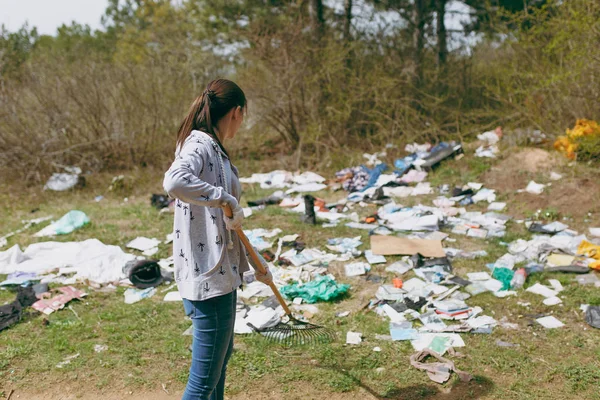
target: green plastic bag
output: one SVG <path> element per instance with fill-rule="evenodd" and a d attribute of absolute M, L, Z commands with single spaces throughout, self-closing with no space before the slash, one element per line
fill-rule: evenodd
<path fill-rule="evenodd" d="M 79 228 L 90 222 L 89 218 L 84 212 L 76 210 L 70 211 L 57 221 L 52 224 L 56 235 L 66 234 L 70 233 Z"/>
<path fill-rule="evenodd" d="M 330 301 L 344 295 L 349 289 L 351 285 L 345 284 L 338 284 L 334 279 L 329 276 L 320 276 L 314 280 L 303 285 L 293 284 L 282 287 L 280 291 L 283 295 L 289 299 L 293 299 L 299 297 L 303 299 L 305 303 L 315 303 L 319 301 Z"/>
<path fill-rule="evenodd" d="M 514 275 L 514 271 L 511 270 L 506 268 L 499 267 L 494 269 L 492 276 L 499 281 L 503 283 L 502 291 L 503 290 L 510 290 L 511 286 L 511 281 Z"/>

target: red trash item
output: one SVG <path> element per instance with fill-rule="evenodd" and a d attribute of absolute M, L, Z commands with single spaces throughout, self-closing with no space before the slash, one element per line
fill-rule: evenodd
<path fill-rule="evenodd" d="M 403 287 L 403 283 L 402 279 L 398 278 L 394 278 L 392 281 L 395 288 L 401 288 Z"/>
<path fill-rule="evenodd" d="M 33 308 L 47 315 L 51 314 L 53 312 L 64 308 L 67 303 L 74 299 L 79 299 L 87 295 L 87 294 L 71 286 L 58 288 L 58 290 L 63 293 L 50 299 L 45 299 L 39 300 L 31 306 Z"/>

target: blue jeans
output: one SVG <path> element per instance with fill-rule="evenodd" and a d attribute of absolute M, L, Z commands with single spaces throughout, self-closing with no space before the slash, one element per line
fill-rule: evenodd
<path fill-rule="evenodd" d="M 192 319 L 193 329 L 192 360 L 188 382 L 182 400 L 223 400 L 227 364 L 233 349 L 234 323 L 235 323 L 237 294 L 234 290 L 232 293 L 202 301 L 191 301 L 183 298 L 183 303 L 186 314 Z"/>

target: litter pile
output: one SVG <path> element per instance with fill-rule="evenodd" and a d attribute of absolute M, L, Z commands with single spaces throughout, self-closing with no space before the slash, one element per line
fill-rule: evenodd
<path fill-rule="evenodd" d="M 477 149 L 475 155 L 479 157 L 495 158 L 499 151 L 497 144 L 501 139 L 503 135 L 502 128 L 498 127 L 493 131 L 488 131 L 478 135 L 477 138 L 484 143 L 479 147 Z"/>
<path fill-rule="evenodd" d="M 375 155 L 366 155 L 373 167 L 359 166 L 340 170 L 332 181 L 318 180 L 319 184 L 326 183 L 331 190 L 344 189 L 349 193 L 344 199 L 331 204 L 313 197 L 314 206 L 308 210 L 306 197 L 293 197 L 291 193 L 279 192 L 253 203 L 263 207 L 277 204 L 291 211 L 307 215 L 311 212 L 324 228 L 344 223 L 349 228 L 368 230 L 370 237 L 370 249 L 363 252 L 361 237 L 331 238 L 324 247 L 334 254 L 315 248 L 307 248 L 293 235 L 265 245 L 256 238 L 256 242 L 266 252 L 277 243 L 277 252 L 270 257 L 277 265 L 272 265 L 277 284 L 299 312 L 312 317 L 318 310 L 314 303 L 330 300 L 328 292 L 340 297 L 348 288 L 336 281 L 327 268 L 332 261 L 343 262 L 347 280 L 365 276 L 369 282 L 382 282 L 368 308 L 390 321 L 390 340 L 409 341 L 417 353 L 412 358 L 414 367 L 422 367 L 419 361 L 431 354 L 443 363 L 431 364 L 449 373 L 455 366 L 441 357 L 455 348 L 465 346 L 464 334 L 490 334 L 497 327 L 513 330 L 519 326 L 504 319 L 498 321 L 476 305 L 471 305 L 481 293 L 488 292 L 499 298 L 517 295 L 525 286 L 527 291 L 542 296 L 543 305 L 555 306 L 561 303 L 562 284 L 554 279 L 526 287 L 527 276 L 546 271 L 580 274 L 577 280 L 600 286 L 600 280 L 592 271 L 600 268 L 600 239 L 591 239 L 560 222 L 516 221 L 504 211 L 507 203 L 498 202 L 496 191 L 475 182 L 468 182 L 460 187 L 451 188 L 447 185 L 432 187 L 426 180 L 428 171 L 444 159 L 461 156 L 462 146 L 454 143 L 438 146 L 412 144 L 405 149 L 412 153 L 394 162 L 395 170 L 388 174 L 386 164 Z M 505 244 L 506 253 L 480 271 L 458 276 L 453 272 L 452 261 L 459 258 L 473 259 L 488 256 L 485 250 L 467 252 L 447 245 L 456 241 L 451 235 L 460 235 L 475 239 L 504 238 L 509 224 L 524 224 L 533 235 L 530 240 L 519 239 Z M 489 143 L 477 150 L 477 156 L 494 157 L 502 131 L 498 130 L 482 134 L 480 139 Z M 273 181 L 289 182 L 296 175 L 282 170 L 245 180 L 274 188 Z M 437 194 L 431 205 L 419 204 L 409 208 L 400 204 L 401 198 Z M 538 315 L 532 320 L 547 329 L 560 328 L 564 324 L 553 315 Z M 278 311 L 273 309 L 270 320 L 245 316 L 247 325 L 276 323 Z M 362 333 L 348 332 L 347 344 L 361 344 Z M 585 319 L 598 322 L 597 308 L 586 307 Z M 541 194 L 545 185 L 531 182 L 525 191 Z M 448 377 L 431 369 L 427 371 L 435 382 L 444 382 Z M 376 213 L 361 218 L 363 208 L 378 206 Z M 471 204 L 486 204 L 487 211 L 470 211 Z M 395 275 L 391 282 L 378 274 L 384 270 Z M 389 264 L 385 256 L 404 256 L 399 260 Z M 270 308 L 268 302 L 257 306 L 257 313 Z M 267 293 L 254 292 L 250 293 L 245 299 Z M 592 236 L 600 234 L 596 228 L 590 228 Z M 283 253 L 282 246 L 292 247 Z M 501 346 L 514 344 L 499 341 Z"/>
<path fill-rule="evenodd" d="M 143 256 L 155 255 L 161 240 L 138 237 L 127 244 L 125 247 L 140 251 L 142 255 L 138 256 L 123 251 L 119 246 L 107 245 L 94 238 L 79 242 L 62 242 L 48 241 L 31 244 L 23 252 L 18 244 L 0 253 L 0 274 L 7 275 L 6 279 L 0 283 L 0 289 L 11 289 L 17 292 L 15 301 L 0 308 L 0 331 L 20 321 L 24 309 L 30 306 L 41 313 L 48 315 L 63 308 L 72 300 L 83 298 L 87 294 L 69 285 L 84 283 L 88 285 L 90 289 L 102 291 L 115 291 L 118 285 L 130 288 L 125 293 L 125 303 L 132 303 L 151 296 L 156 292 L 155 287 L 163 283 L 173 281 L 173 264 L 172 257 L 160 261 L 148 260 Z M 67 234 L 86 225 L 90 220 L 83 211 L 72 210 L 57 221 L 52 222 L 33 236 L 43 237 Z M 31 227 L 52 219 L 52 216 L 23 222 L 23 227 L 0 238 L 0 247 L 5 246 L 8 238 Z M 56 288 L 58 293 L 54 298 L 48 284 L 65 285 Z M 172 240 L 172 235 L 168 235 L 164 243 L 168 245 Z"/>
<path fill-rule="evenodd" d="M 343 264 L 344 281 L 351 283 L 363 278 L 379 286 L 365 309 L 377 314 L 389 322 L 389 334 L 377 338 L 396 341 L 409 341 L 416 352 L 411 358 L 411 365 L 425 371 L 437 383 L 448 381 L 451 370 L 467 381 L 471 376 L 457 369 L 444 355 L 456 355 L 454 348 L 466 346 L 464 334 L 491 334 L 496 327 L 515 329 L 519 326 L 505 319 L 498 321 L 476 305 L 477 295 L 488 292 L 499 298 L 518 295 L 522 290 L 539 295 L 542 304 L 552 307 L 562 303 L 563 285 L 554 279 L 527 286 L 527 277 L 545 271 L 577 274 L 578 283 L 600 286 L 600 280 L 593 271 L 600 269 L 600 228 L 590 228 L 589 237 L 559 221 L 515 220 L 505 212 L 506 204 L 498 200 L 496 191 L 476 182 L 467 182 L 457 187 L 446 185 L 435 187 L 426 181 L 429 172 L 447 159 L 464 157 L 462 145 L 454 141 L 437 145 L 413 143 L 406 146 L 407 155 L 394 161 L 392 169 L 382 160 L 387 153 L 365 154 L 366 164 L 343 169 L 330 180 L 312 172 L 295 173 L 280 170 L 240 179 L 245 183 L 274 191 L 268 197 L 248 201 L 247 217 L 268 207 L 279 207 L 302 216 L 302 222 L 328 228 L 342 224 L 358 233 L 349 237 L 331 237 L 321 247 L 307 247 L 299 235 L 277 230 L 256 229 L 244 231 L 252 244 L 269 263 L 276 284 L 300 319 L 309 319 L 319 312 L 318 303 L 343 299 L 352 289 L 351 284 L 338 282 L 330 267 L 334 262 Z M 37 303 L 23 293 L 5 310 L 0 310 L 0 320 L 18 321 L 23 308 L 31 305 L 42 312 L 49 313 L 86 294 L 68 286 L 83 281 L 98 289 L 120 285 L 130 287 L 125 293 L 125 302 L 130 304 L 155 295 L 159 284 L 172 280 L 172 257 L 158 261 L 144 259 L 157 254 L 160 245 L 171 243 L 172 234 L 163 241 L 152 238 L 136 238 L 125 246 L 141 253 L 141 257 L 126 253 L 119 246 L 108 246 L 94 239 L 78 242 L 43 242 L 30 245 L 24 252 L 17 246 L 0 253 L 0 274 L 10 274 L 2 285 L 33 286 L 28 283 L 61 283 L 60 295 L 50 298 L 47 287 L 39 293 Z M 244 274 L 245 287 L 239 292 L 235 333 L 246 334 L 277 325 L 284 314 L 270 288 L 256 281 L 251 271 Z M 502 244 L 506 249 L 505 254 L 478 270 L 459 277 L 452 263 L 461 258 L 475 259 L 488 256 L 485 250 L 467 251 L 452 247 L 458 236 L 475 240 L 505 237 L 509 224 L 524 224 L 533 236 Z M 41 231 L 54 235 L 77 229 L 90 221 L 81 211 L 73 211 Z M 478 157 L 496 157 L 503 130 L 497 129 L 478 136 L 485 143 L 475 152 Z M 584 305 L 582 317 L 593 327 L 600 327 L 599 307 Z M 534 321 L 547 329 L 560 328 L 564 324 L 553 315 L 536 315 Z M 316 195 L 326 189 L 347 191 L 341 200 L 329 203 Z M 169 199 L 153 194 L 152 204 L 162 210 L 171 208 Z M 428 203 L 408 207 L 400 204 L 407 199 L 426 195 Z M 359 345 L 363 340 L 362 333 L 348 331 L 348 345 Z M 546 185 L 531 181 L 524 191 L 541 194 Z M 165 295 L 164 301 L 182 301 L 177 293 L 172 291 Z M 369 233 L 369 243 L 363 243 L 361 231 Z M 439 361 L 432 364 L 423 362 L 429 355 Z M 500 340 L 498 346 L 514 346 Z M 339 313 L 338 318 L 346 317 L 349 313 Z M 174 285 L 161 291 L 167 293 Z"/>

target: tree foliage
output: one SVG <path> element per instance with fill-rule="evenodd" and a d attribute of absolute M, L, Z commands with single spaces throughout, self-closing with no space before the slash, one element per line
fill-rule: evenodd
<path fill-rule="evenodd" d="M 94 169 L 123 168 L 135 165 L 162 165 L 171 155 L 174 131 L 187 106 L 209 80 L 221 75 L 237 80 L 250 98 L 248 125 L 237 150 L 264 155 L 280 155 L 287 167 L 325 162 L 349 147 L 372 151 L 389 142 L 458 139 L 499 124 L 511 127 L 537 127 L 551 134 L 560 133 L 577 118 L 599 118 L 600 106 L 598 56 L 596 46 L 600 41 L 600 4 L 590 0 L 462 0 L 471 17 L 461 33 L 445 25 L 453 15 L 457 0 L 383 0 L 323 2 L 319 0 L 186 0 L 176 4 L 167 0 L 110 0 L 103 19 L 104 29 L 96 31 L 75 23 L 61 26 L 54 36 L 41 35 L 27 25 L 15 32 L 0 31 L 0 168 L 50 172 L 55 165 L 77 164 Z M 37 171 L 28 178 L 43 179 Z M 467 43 L 457 46 L 456 37 Z"/>

